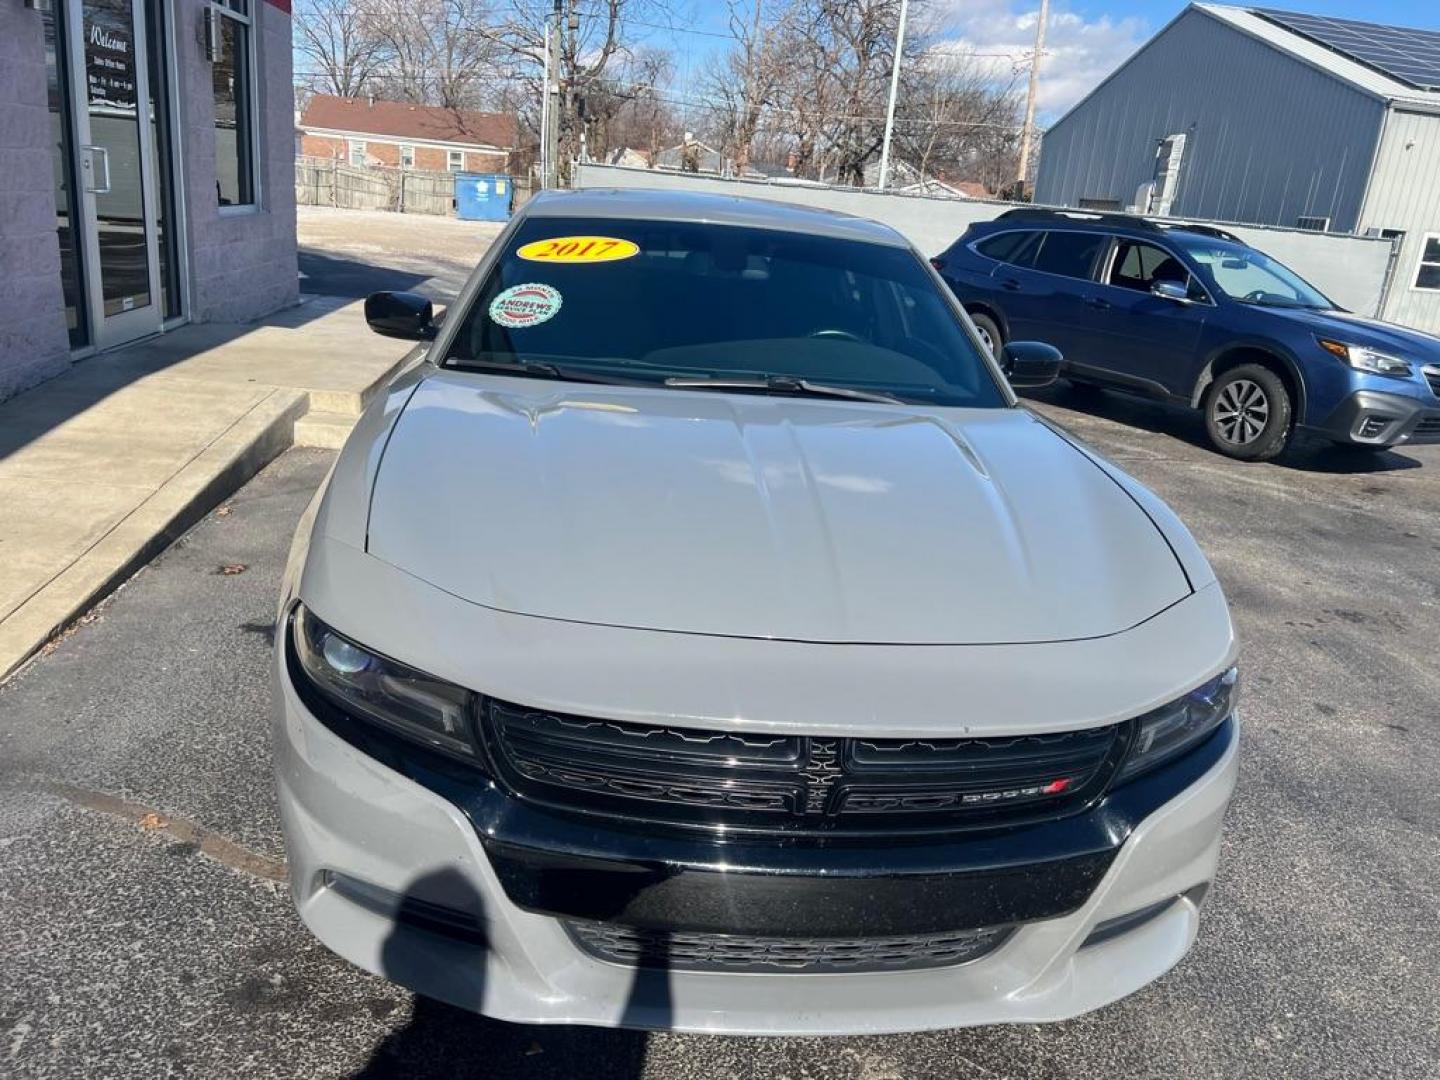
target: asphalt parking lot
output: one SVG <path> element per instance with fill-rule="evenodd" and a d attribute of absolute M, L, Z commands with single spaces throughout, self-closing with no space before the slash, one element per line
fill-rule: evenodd
<path fill-rule="evenodd" d="M 762 1078 L 1420 1077 L 1440 1074 L 1440 799 L 1440 680 L 1433 657 L 1440 630 L 1440 447 L 1362 458 L 1316 449 L 1275 465 L 1239 466 L 1202 449 L 1198 419 L 1108 394 L 1082 399 L 1058 387 L 1035 404 L 1116 459 L 1172 503 L 1201 540 L 1228 591 L 1244 644 L 1244 742 L 1241 786 L 1229 819 L 1221 871 L 1196 949 L 1178 969 L 1134 997 L 1072 1023 L 849 1039 L 743 1039 L 511 1027 L 420 1000 L 327 954 L 298 924 L 279 876 L 283 857 L 268 773 L 268 634 L 285 552 L 296 520 L 331 459 L 322 451 L 291 451 L 205 520 L 0 691 L 0 1075 L 20 1077 L 409 1077 Z"/>
<path fill-rule="evenodd" d="M 503 224 L 468 221 L 425 215 L 301 206 L 297 208 L 298 260 L 301 292 L 358 299 L 381 289 L 417 291 L 439 303 L 450 303 Z"/>

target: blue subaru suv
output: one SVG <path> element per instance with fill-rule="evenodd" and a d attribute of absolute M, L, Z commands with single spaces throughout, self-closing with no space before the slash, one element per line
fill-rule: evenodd
<path fill-rule="evenodd" d="M 1009 340 L 1044 340 L 1059 348 L 1065 358 L 1064 375 L 1073 382 L 1130 391 L 1203 410 L 1209 439 L 1220 452 L 1244 461 L 1274 458 L 1301 430 L 1353 447 L 1381 450 L 1403 443 L 1440 442 L 1440 338 L 1343 311 L 1290 269 L 1218 227 L 1158 223 L 1144 218 L 1021 208 L 975 225 L 933 262 L 993 351 Z"/>

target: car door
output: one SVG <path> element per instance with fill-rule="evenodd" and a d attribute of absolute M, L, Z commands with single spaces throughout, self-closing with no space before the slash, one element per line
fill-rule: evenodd
<path fill-rule="evenodd" d="M 1109 241 L 1108 234 L 1096 231 L 1046 229 L 1029 267 L 1001 267 L 995 274 L 1013 298 L 1006 300 L 1010 340 L 1039 340 L 1055 346 L 1067 357 L 1078 347 L 1086 326 L 1088 309 L 1082 303 L 1093 281 L 1093 272 Z M 1019 279 L 1014 289 L 1004 285 L 1006 270 Z"/>
<path fill-rule="evenodd" d="M 1083 328 L 1076 334 L 1068 365 L 1074 374 L 1161 396 L 1187 394 L 1194 373 L 1194 358 L 1207 317 L 1215 310 L 1206 292 L 1178 255 L 1158 243 L 1117 235 L 1097 275 L 1098 279 L 1086 290 L 1080 304 L 1085 311 Z M 1186 299 L 1172 299 L 1154 295 L 1150 290 L 1161 280 L 1186 286 Z"/>
<path fill-rule="evenodd" d="M 1032 270 L 1033 261 L 1044 239 L 1043 231 L 1023 229 L 996 233 L 973 244 L 974 252 L 986 259 L 996 260 L 998 264 L 991 267 L 987 278 L 984 299 L 1000 311 L 1004 325 L 1004 331 L 1009 339 L 1025 339 L 1031 336 L 1038 313 L 1033 296 L 1036 286 Z M 956 288 L 957 295 L 964 301 L 973 298 Z"/>

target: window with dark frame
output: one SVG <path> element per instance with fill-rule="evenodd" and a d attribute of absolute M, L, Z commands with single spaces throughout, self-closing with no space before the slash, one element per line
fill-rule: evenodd
<path fill-rule="evenodd" d="M 1413 288 L 1419 290 L 1440 291 L 1440 234 L 1429 234 L 1425 236 L 1414 281 Z"/>
<path fill-rule="evenodd" d="M 216 46 L 212 67 L 215 143 L 216 191 L 219 206 L 245 206 L 255 204 L 253 139 L 251 46 L 253 27 L 250 0 L 212 0 L 208 9 L 216 25 L 214 42 Z"/>

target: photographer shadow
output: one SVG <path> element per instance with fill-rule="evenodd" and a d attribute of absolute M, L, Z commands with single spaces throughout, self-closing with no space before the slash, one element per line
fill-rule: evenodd
<path fill-rule="evenodd" d="M 449 868 L 415 880 L 402 899 L 396 927 L 382 948 L 381 973 L 401 985 L 425 984 L 432 964 L 458 961 L 467 965 L 468 978 L 454 987 L 454 995 L 466 1008 L 415 994 L 410 1019 L 376 1045 L 368 1061 L 350 1076 L 355 1080 L 465 1080 L 470 1077 L 569 1078 L 584 1076 L 588 1080 L 637 1080 L 644 1073 L 646 1033 L 629 1027 L 666 1027 L 673 1008 L 663 951 L 635 970 L 618 1029 L 568 1025 L 526 1025 L 494 1020 L 475 1012 L 483 1003 L 487 919 L 483 899 L 463 875 Z M 416 933 L 424 934 L 434 949 L 416 949 Z M 462 926 L 443 912 L 465 912 L 469 917 Z M 457 957 L 444 956 L 453 947 Z"/>

